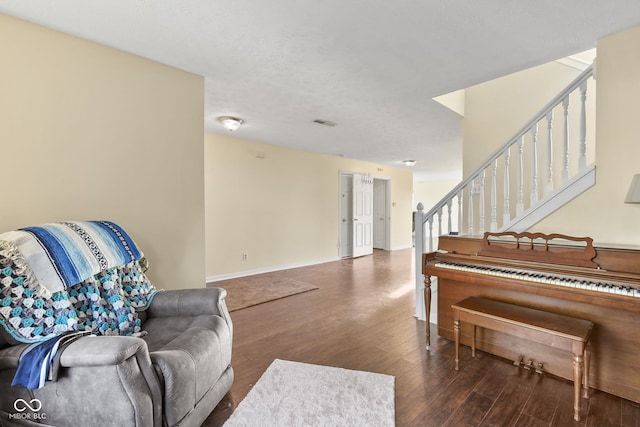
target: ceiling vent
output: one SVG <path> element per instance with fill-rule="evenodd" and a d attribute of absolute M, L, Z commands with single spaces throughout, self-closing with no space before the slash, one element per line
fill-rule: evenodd
<path fill-rule="evenodd" d="M 336 125 L 336 123 L 326 120 L 320 119 L 317 119 L 313 120 L 313 122 L 318 124 L 331 127 L 335 127 Z"/>

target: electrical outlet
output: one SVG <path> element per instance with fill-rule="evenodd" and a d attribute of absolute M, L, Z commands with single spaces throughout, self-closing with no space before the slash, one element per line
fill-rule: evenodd
<path fill-rule="evenodd" d="M 244 252 L 243 254 L 242 252 L 242 259 L 243 261 L 247 261 L 248 259 L 248 253 Z"/>

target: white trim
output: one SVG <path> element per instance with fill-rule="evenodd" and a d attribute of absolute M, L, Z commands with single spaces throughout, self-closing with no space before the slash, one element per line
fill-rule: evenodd
<path fill-rule="evenodd" d="M 250 270 L 207 277 L 206 282 L 207 284 L 224 280 L 244 277 L 259 274 L 284 270 L 321 264 L 330 262 L 339 261 L 340 257 L 332 257 L 330 258 L 322 259 L 290 264 L 281 265 L 268 267 Z"/>
<path fill-rule="evenodd" d="M 349 254 L 343 254 L 343 244 L 345 244 L 347 239 L 343 236 L 342 215 L 345 201 L 343 200 L 342 195 L 346 190 L 343 185 L 343 177 L 353 177 L 353 172 L 348 172 L 340 170 L 339 173 L 339 183 L 338 206 L 337 220 L 338 224 L 338 236 L 337 240 L 338 256 L 340 258 L 349 258 L 353 256 L 353 253 Z"/>
<path fill-rule="evenodd" d="M 581 71 L 583 71 L 593 64 L 573 56 L 566 57 L 556 60 L 556 62 L 561 64 L 575 69 Z"/>
<path fill-rule="evenodd" d="M 391 251 L 402 250 L 408 249 L 412 249 L 414 245 L 410 244 L 409 245 L 395 246 L 391 248 Z"/>
<path fill-rule="evenodd" d="M 551 194 L 545 197 L 545 199 L 516 218 L 507 226 L 502 228 L 500 231 L 510 231 L 523 232 L 529 229 L 534 225 L 588 189 L 595 185 L 596 176 L 595 169 L 595 165 L 591 165 L 574 177 L 565 185 Z"/>

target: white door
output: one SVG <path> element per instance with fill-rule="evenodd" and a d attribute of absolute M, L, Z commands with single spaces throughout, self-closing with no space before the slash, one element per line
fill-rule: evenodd
<path fill-rule="evenodd" d="M 373 219 L 374 223 L 373 230 L 373 247 L 377 249 L 386 249 L 386 219 L 387 215 L 386 210 L 386 181 L 378 179 L 374 179 L 373 184 Z"/>
<path fill-rule="evenodd" d="M 353 256 L 356 257 L 371 254 L 373 253 L 373 180 L 371 176 L 362 174 L 353 173 Z"/>

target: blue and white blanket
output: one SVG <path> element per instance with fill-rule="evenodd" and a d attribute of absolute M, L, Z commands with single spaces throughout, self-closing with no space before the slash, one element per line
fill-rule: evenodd
<path fill-rule="evenodd" d="M 157 291 L 144 274 L 139 264 L 142 254 L 127 233 L 114 223 L 105 221 L 69 222 L 42 225 L 0 234 L 0 323 L 15 341 L 27 343 L 41 342 L 68 331 L 91 331 L 95 334 L 106 335 L 133 335 L 141 332 L 140 323 L 137 313 L 146 309 Z"/>
<path fill-rule="evenodd" d="M 13 255 L 19 263 L 27 263 L 40 287 L 37 294 L 52 294 L 68 288 L 89 278 L 103 270 L 140 260 L 142 254 L 127 233 L 115 223 L 106 221 L 86 221 L 84 222 L 65 222 L 44 224 L 40 226 L 28 227 L 0 234 L 0 245 L 17 250 Z"/>

